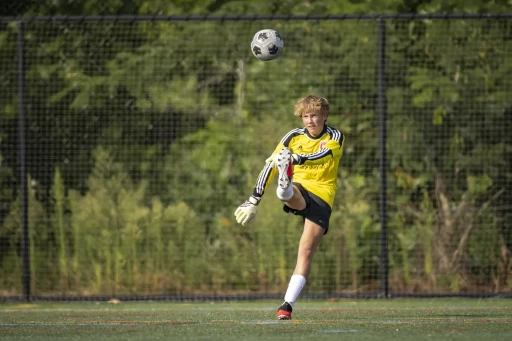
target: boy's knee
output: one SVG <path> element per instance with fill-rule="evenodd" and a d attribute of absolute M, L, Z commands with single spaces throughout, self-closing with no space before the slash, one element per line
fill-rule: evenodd
<path fill-rule="evenodd" d="M 300 249 L 299 248 L 299 253 L 298 251 L 299 257 L 300 257 L 306 260 L 311 259 L 311 256 L 312 258 L 314 252 L 312 247 L 308 247 Z"/>

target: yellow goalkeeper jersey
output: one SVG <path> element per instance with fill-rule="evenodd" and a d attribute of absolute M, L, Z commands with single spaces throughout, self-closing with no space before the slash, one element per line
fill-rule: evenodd
<path fill-rule="evenodd" d="M 293 168 L 293 182 L 298 182 L 308 191 L 316 195 L 325 201 L 332 208 L 337 187 L 337 172 L 340 160 L 342 155 L 345 137 L 342 132 L 334 128 L 325 125 L 322 133 L 315 137 L 311 136 L 306 128 L 301 128 L 293 129 L 284 136 L 274 151 L 273 155 L 278 153 L 283 147 L 288 147 L 293 154 L 297 154 L 299 158 L 298 164 L 295 164 Z M 270 164 L 266 164 L 260 173 L 255 187 L 253 193 L 254 196 L 261 197 L 278 170 L 272 168 Z"/>

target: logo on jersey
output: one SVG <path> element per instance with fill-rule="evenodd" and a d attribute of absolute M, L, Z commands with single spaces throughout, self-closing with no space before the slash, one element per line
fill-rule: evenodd
<path fill-rule="evenodd" d="M 320 150 L 324 148 L 327 143 L 327 141 L 321 141 L 319 145 L 319 148 Z"/>

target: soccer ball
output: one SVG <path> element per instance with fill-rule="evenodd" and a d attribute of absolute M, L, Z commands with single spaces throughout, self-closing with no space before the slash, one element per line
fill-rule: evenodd
<path fill-rule="evenodd" d="M 282 38 L 278 32 L 274 30 L 270 29 L 265 29 L 259 31 L 255 34 L 251 43 L 251 49 L 254 56 L 259 59 L 265 61 L 271 60 L 275 59 L 280 56 L 283 50 L 284 46 L 284 42 Z"/>

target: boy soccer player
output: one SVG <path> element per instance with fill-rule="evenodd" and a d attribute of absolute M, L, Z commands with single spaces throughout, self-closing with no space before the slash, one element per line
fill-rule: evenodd
<path fill-rule="evenodd" d="M 251 221 L 256 214 L 257 207 L 267 187 L 277 172 L 278 176 L 277 196 L 283 203 L 284 212 L 302 216 L 304 221 L 304 228 L 299 244 L 296 266 L 284 297 L 284 302 L 277 311 L 277 318 L 281 320 L 289 320 L 292 316 L 292 308 L 304 285 L 309 274 L 313 255 L 323 235 L 327 233 L 336 189 L 337 171 L 342 154 L 344 142 L 344 135 L 338 130 L 326 125 L 329 112 L 329 103 L 325 98 L 315 95 L 310 95 L 299 100 L 295 105 L 295 116 L 301 117 L 304 128 L 296 128 L 287 133 L 282 139 L 260 173 L 252 195 L 235 212 L 235 216 L 238 223 L 245 225 Z"/>

